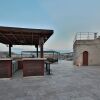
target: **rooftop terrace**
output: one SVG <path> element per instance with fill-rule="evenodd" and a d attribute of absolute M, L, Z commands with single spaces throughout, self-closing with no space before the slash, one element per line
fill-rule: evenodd
<path fill-rule="evenodd" d="M 99 67 L 95 66 L 77 67 L 72 65 L 72 62 L 70 62 L 62 60 L 58 62 L 60 63 L 51 65 L 52 73 L 51 77 L 46 75 L 42 77 L 36 77 L 38 76 L 32 77 L 25 77 L 27 78 L 20 77 L 15 75 L 13 78 L 9 79 L 0 79 L 0 100 L 100 100 L 100 65 Z"/>
<path fill-rule="evenodd" d="M 100 33 L 96 32 L 77 32 L 74 39 L 74 43 L 76 40 L 94 40 L 96 38 L 100 37 Z"/>

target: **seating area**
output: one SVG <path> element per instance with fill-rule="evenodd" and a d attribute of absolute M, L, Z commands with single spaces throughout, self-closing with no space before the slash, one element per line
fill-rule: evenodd
<path fill-rule="evenodd" d="M 23 76 L 44 76 L 44 71 L 45 63 L 44 63 L 46 59 L 45 57 L 44 59 L 44 49 L 43 51 L 44 44 L 50 37 L 51 35 L 52 37 L 53 31 L 54 30 L 38 29 L 23 28 L 15 27 L 8 27 L 0 26 L 0 43 L 2 43 L 6 45 L 8 45 L 9 49 L 9 54 L 8 58 L 1 58 L 0 61 L 0 76 L 1 78 L 5 78 L 12 77 L 12 76 L 17 70 L 21 69 L 23 73 Z M 38 55 L 34 58 L 24 57 L 23 59 L 22 57 L 19 59 L 12 58 L 11 53 L 12 55 L 11 49 L 13 46 L 14 45 L 30 45 L 35 46 L 36 50 L 36 55 Z M 40 47 L 40 51 L 38 51 L 38 47 Z"/>

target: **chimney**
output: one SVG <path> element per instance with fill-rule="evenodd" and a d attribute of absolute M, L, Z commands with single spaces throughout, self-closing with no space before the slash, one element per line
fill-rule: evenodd
<path fill-rule="evenodd" d="M 97 37 L 97 33 L 94 33 L 94 39 L 98 38 Z"/>

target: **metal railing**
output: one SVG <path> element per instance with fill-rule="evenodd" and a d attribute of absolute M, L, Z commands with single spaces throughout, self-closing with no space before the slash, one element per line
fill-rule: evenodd
<path fill-rule="evenodd" d="M 73 42 L 75 43 L 76 40 L 94 40 L 96 38 L 100 37 L 100 33 L 96 32 L 77 32 L 76 34 Z"/>

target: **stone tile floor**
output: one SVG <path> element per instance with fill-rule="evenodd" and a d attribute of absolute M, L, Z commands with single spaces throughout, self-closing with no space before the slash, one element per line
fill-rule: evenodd
<path fill-rule="evenodd" d="M 72 62 L 68 61 L 60 61 L 58 62 L 60 63 L 51 65 L 52 73 L 52 75 L 48 76 L 47 75 L 39 77 L 29 77 L 23 78 L 21 73 L 20 72 L 15 74 L 13 78 L 11 79 L 0 79 L 0 100 L 100 100 L 100 66 L 93 66 L 77 67 L 72 65 Z"/>

